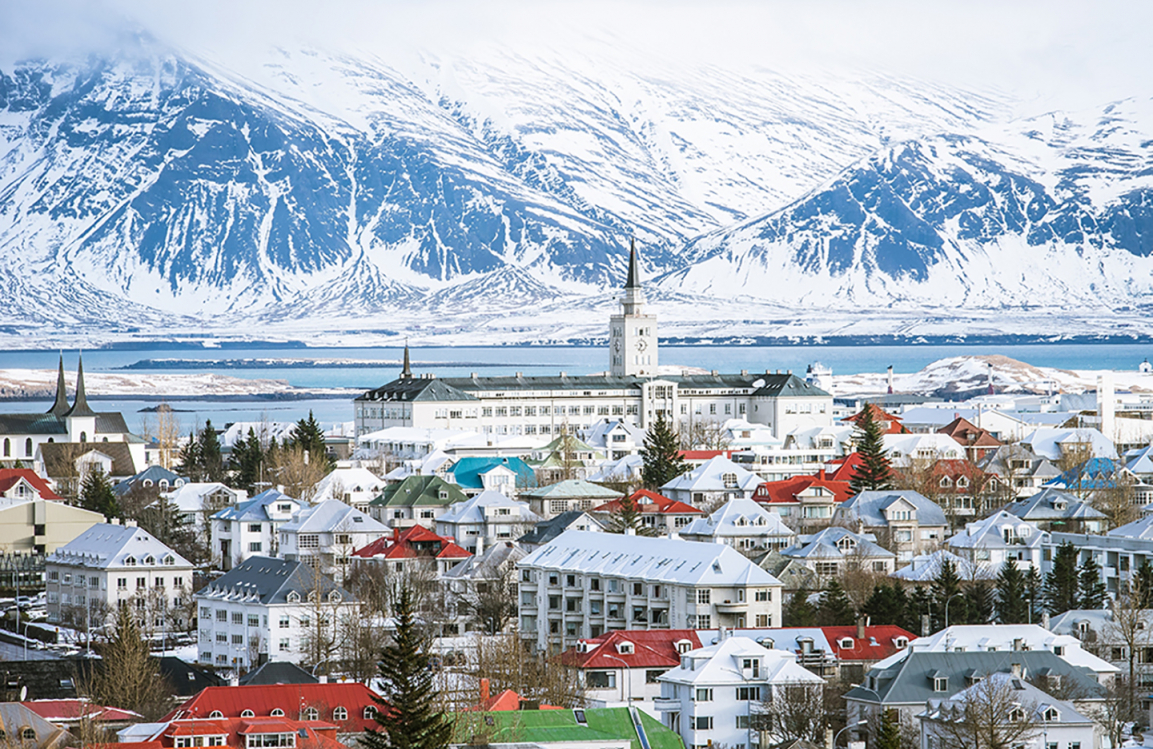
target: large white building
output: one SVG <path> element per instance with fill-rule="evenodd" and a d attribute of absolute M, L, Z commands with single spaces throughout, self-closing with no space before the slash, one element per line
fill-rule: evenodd
<path fill-rule="evenodd" d="M 91 527 L 47 557 L 45 565 L 47 608 L 48 619 L 52 622 L 71 621 L 82 626 L 104 624 L 95 620 L 123 605 L 134 605 L 141 613 L 142 624 L 148 629 L 167 629 L 180 623 L 178 613 L 191 593 L 194 566 L 143 529 L 134 526 L 101 523 Z"/>
<path fill-rule="evenodd" d="M 421 430 L 467 430 L 500 437 L 506 435 L 546 436 L 591 429 L 606 417 L 646 428 L 659 416 L 690 428 L 699 422 L 721 424 L 735 416 L 769 428 L 779 437 L 801 427 L 831 426 L 833 415 L 832 396 L 788 372 L 754 372 L 669 375 L 658 370 L 657 316 L 643 313 L 644 301 L 633 252 L 620 312 L 610 320 L 610 366 L 608 375 L 570 376 L 562 372 L 558 376 L 464 377 L 438 378 L 430 373 L 414 377 L 406 357 L 400 378 L 355 398 L 355 421 L 357 437 L 392 427 L 415 427 Z"/>
<path fill-rule="evenodd" d="M 317 637 L 319 627 L 339 627 L 344 618 L 358 615 L 358 605 L 352 595 L 338 586 L 330 579 L 300 562 L 254 555 L 196 593 L 195 597 L 198 613 L 198 662 L 229 668 L 249 668 L 263 660 L 308 663 L 311 659 L 310 638 Z M 332 629 L 320 629 L 321 638 L 332 637 Z"/>
<path fill-rule="evenodd" d="M 563 651 L 580 640 L 598 637 L 606 632 L 623 629 L 685 629 L 721 627 L 772 627 L 781 624 L 782 583 L 728 545 L 581 531 L 567 531 L 520 561 L 519 609 L 521 635 L 543 651 Z"/>
<path fill-rule="evenodd" d="M 332 574 L 338 583 L 342 583 L 353 552 L 389 532 L 389 528 L 366 514 L 337 500 L 329 500 L 301 510 L 293 519 L 279 526 L 280 556 L 289 561 L 303 561 L 327 574 Z"/>
<path fill-rule="evenodd" d="M 270 489 L 240 503 L 228 506 L 211 516 L 211 547 L 214 558 L 218 557 L 220 568 L 226 571 L 251 556 L 276 556 L 279 551 L 279 528 L 292 520 L 302 510 L 311 506 L 274 489 Z"/>

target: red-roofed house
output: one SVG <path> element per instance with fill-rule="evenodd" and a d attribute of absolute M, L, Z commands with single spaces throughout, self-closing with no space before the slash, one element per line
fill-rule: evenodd
<path fill-rule="evenodd" d="M 798 476 L 783 480 L 761 483 L 754 492 L 752 499 L 777 512 L 789 525 L 795 528 L 817 524 L 828 525 L 837 506 L 851 496 L 849 481 L 835 481 L 828 478 L 825 470 L 821 469 L 816 476 Z"/>
<path fill-rule="evenodd" d="M 117 724 L 125 724 L 139 722 L 143 718 L 137 713 L 119 708 L 102 706 L 83 699 L 47 699 L 43 700 L 23 701 L 23 705 L 50 722 L 67 730 L 86 720 L 108 727 L 113 727 Z"/>
<path fill-rule="evenodd" d="M 159 724 L 142 724 L 119 731 L 120 742 L 100 745 L 101 749 L 142 749 L 214 746 L 234 747 L 238 749 L 250 749 L 254 747 L 295 747 L 299 749 L 344 749 L 345 744 L 338 740 L 338 726 L 331 722 L 316 720 L 302 720 L 283 717 L 248 717 L 244 718 L 194 718 L 167 720 Z"/>
<path fill-rule="evenodd" d="M 863 678 L 865 673 L 875 663 L 905 649 L 910 641 L 916 639 L 916 635 L 895 625 L 865 625 L 863 621 L 854 626 L 831 626 L 821 627 L 832 653 L 837 660 L 840 679 L 859 683 Z"/>
<path fill-rule="evenodd" d="M 682 459 L 691 466 L 695 466 L 702 465 L 712 459 L 719 456 L 731 459 L 735 450 L 682 450 L 678 452 Z"/>
<path fill-rule="evenodd" d="M 394 527 L 392 536 L 383 536 L 353 553 L 351 557 L 359 563 L 385 563 L 389 572 L 403 573 L 407 566 L 424 561 L 435 560 L 438 574 L 442 574 L 473 554 L 457 544 L 452 538 L 441 536 L 422 526 L 416 524 L 402 531 Z"/>
<path fill-rule="evenodd" d="M 924 471 L 917 471 L 914 467 L 906 478 L 910 486 L 943 508 L 954 523 L 961 519 L 983 515 L 997 505 L 1000 482 L 996 474 L 986 472 L 967 460 L 955 459 L 942 459 L 935 462 Z"/>
<path fill-rule="evenodd" d="M 608 632 L 596 638 L 579 641 L 577 647 L 562 654 L 562 663 L 580 669 L 589 707 L 606 707 L 633 705 L 655 716 L 659 715 L 654 708 L 654 699 L 660 696 L 660 685 L 656 680 L 659 675 L 680 665 L 681 655 L 702 646 L 695 630 L 674 629 L 670 630 L 620 630 Z"/>
<path fill-rule="evenodd" d="M 0 468 L 0 497 L 13 501 L 25 501 L 37 499 L 54 500 L 60 501 L 62 498 L 54 492 L 48 482 L 31 469 L 13 468 Z"/>
<path fill-rule="evenodd" d="M 856 426 L 867 409 L 872 413 L 873 419 L 881 425 L 883 434 L 906 434 L 910 432 L 901 422 L 901 418 L 885 411 L 875 404 L 868 403 L 856 414 L 843 418 L 841 422 L 848 425 Z"/>
<path fill-rule="evenodd" d="M 967 458 L 974 463 L 981 461 L 988 454 L 995 450 L 1003 444 L 990 432 L 973 424 L 962 417 L 958 416 L 953 421 L 937 430 L 938 433 L 945 434 L 951 437 L 965 448 Z"/>
<path fill-rule="evenodd" d="M 682 502 L 671 499 L 653 491 L 641 489 L 630 496 L 640 514 L 642 525 L 655 529 L 662 533 L 675 532 L 689 525 L 694 519 L 705 516 L 705 511 Z M 593 508 L 590 512 L 597 520 L 604 520 L 620 510 L 623 500 L 615 499 Z"/>
<path fill-rule="evenodd" d="M 276 718 L 334 725 L 340 737 L 362 733 L 369 728 L 377 725 L 374 716 L 378 706 L 374 699 L 375 693 L 363 684 L 355 682 L 251 685 L 206 688 L 163 718 L 164 722 L 194 719 L 229 719 Z"/>
<path fill-rule="evenodd" d="M 488 678 L 481 678 L 480 683 L 480 703 L 474 707 L 466 708 L 466 711 L 503 712 L 525 709 L 554 710 L 563 710 L 567 708 L 545 704 L 538 704 L 524 700 L 515 690 L 507 689 L 495 696 L 490 695 L 490 682 Z"/>

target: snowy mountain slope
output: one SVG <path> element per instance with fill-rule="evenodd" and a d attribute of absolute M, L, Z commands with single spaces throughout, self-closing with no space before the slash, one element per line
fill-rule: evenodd
<path fill-rule="evenodd" d="M 889 145 L 788 207 L 697 240 L 685 250 L 690 266 L 665 275 L 661 287 L 710 295 L 743 295 L 802 305 L 819 302 L 835 307 L 942 304 L 977 308 L 1044 306 L 1084 310 L 1148 305 L 1153 286 L 1153 109 L 1149 101 L 1130 101 L 1073 117 L 1050 115 L 971 135 L 939 135 Z"/>

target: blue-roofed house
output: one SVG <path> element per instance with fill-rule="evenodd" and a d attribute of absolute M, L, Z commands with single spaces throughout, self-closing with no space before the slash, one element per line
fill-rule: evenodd
<path fill-rule="evenodd" d="M 1118 462 L 1108 458 L 1091 458 L 1081 465 L 1070 469 L 1045 483 L 1043 487 L 1072 491 L 1092 491 L 1100 489 L 1111 489 L 1117 487 L 1116 474 L 1119 466 Z"/>
<path fill-rule="evenodd" d="M 226 571 L 251 556 L 276 556 L 279 549 L 279 528 L 294 518 L 301 510 L 312 506 L 308 503 L 294 498 L 274 489 L 269 489 L 241 503 L 229 506 L 213 514 L 211 518 L 211 548 L 214 558 L 218 557 L 221 568 Z"/>
<path fill-rule="evenodd" d="M 834 521 L 857 527 L 859 532 L 869 532 L 888 539 L 899 561 L 910 561 L 913 557 L 936 550 L 945 538 L 948 521 L 942 508 L 918 492 L 906 490 L 880 490 L 862 492 L 842 503 L 834 513 Z"/>
<path fill-rule="evenodd" d="M 446 479 L 460 487 L 466 495 L 473 496 L 484 492 L 495 491 L 514 499 L 522 489 L 536 488 L 537 484 L 534 470 L 520 457 L 495 457 L 471 456 L 461 458 L 447 471 Z"/>
<path fill-rule="evenodd" d="M 113 488 L 113 492 L 121 498 L 134 488 L 138 486 L 148 490 L 154 490 L 160 492 L 168 491 L 182 486 L 189 481 L 188 477 L 183 477 L 168 469 L 153 464 L 140 472 L 118 483 Z"/>

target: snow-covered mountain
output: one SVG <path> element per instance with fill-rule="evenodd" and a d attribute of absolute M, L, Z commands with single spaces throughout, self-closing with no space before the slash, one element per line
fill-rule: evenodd
<path fill-rule="evenodd" d="M 841 315 L 880 310 L 915 321 L 925 307 L 943 304 L 986 312 L 1015 306 L 1108 315 L 1146 304 L 1151 290 L 1150 121 L 1148 102 L 1124 102 L 1093 113 L 1006 123 L 1006 98 L 880 75 L 831 76 L 649 64 L 611 55 L 523 56 L 497 50 L 465 60 L 429 57 L 403 71 L 373 57 L 279 50 L 242 69 L 139 41 L 113 56 L 26 62 L 0 72 L 0 284 L 0 333 L 215 331 L 225 335 L 320 335 L 353 327 L 388 335 L 421 328 L 430 337 L 452 330 L 470 342 L 519 338 L 535 325 L 553 340 L 601 335 L 631 235 L 641 243 L 660 313 L 680 335 L 711 334 L 737 324 L 753 335 L 778 330 L 763 310 L 810 312 L 837 330 Z"/>

